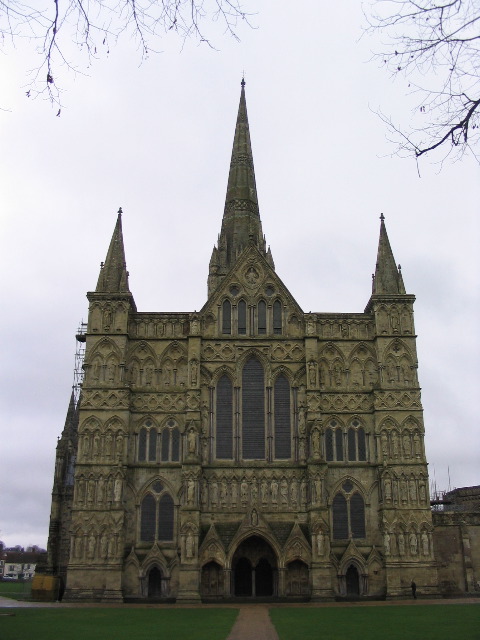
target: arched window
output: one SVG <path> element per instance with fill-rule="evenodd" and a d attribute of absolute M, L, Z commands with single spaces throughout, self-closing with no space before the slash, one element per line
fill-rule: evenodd
<path fill-rule="evenodd" d="M 169 541 L 173 540 L 174 524 L 174 505 L 172 497 L 168 493 L 164 493 L 160 499 L 158 513 L 158 539 L 164 541 Z"/>
<path fill-rule="evenodd" d="M 242 454 L 244 459 L 265 459 L 265 407 L 264 374 L 263 367 L 257 358 L 252 358 L 246 362 L 243 369 L 242 376 Z"/>
<path fill-rule="evenodd" d="M 366 461 L 366 443 L 365 432 L 358 420 L 354 420 L 348 430 L 348 461 Z"/>
<path fill-rule="evenodd" d="M 349 532 L 348 523 L 348 515 L 347 502 L 344 495 L 339 492 L 334 498 L 332 505 L 333 525 L 333 539 L 345 539 L 349 537 L 348 532 Z"/>
<path fill-rule="evenodd" d="M 341 426 L 339 426 L 336 420 L 331 420 L 325 432 L 325 441 L 326 461 L 344 461 L 343 440 L 343 431 Z"/>
<path fill-rule="evenodd" d="M 290 394 L 290 386 L 286 377 L 282 374 L 276 379 L 274 387 L 274 457 L 277 459 L 288 459 L 291 455 L 291 427 Z"/>
<path fill-rule="evenodd" d="M 231 304 L 229 300 L 224 300 L 222 307 L 222 334 L 231 334 Z"/>
<path fill-rule="evenodd" d="M 342 484 L 342 491 L 337 493 L 334 498 L 332 505 L 333 539 L 362 538 L 366 538 L 365 517 L 365 507 L 363 497 L 357 492 L 351 493 L 354 487 L 353 483 L 349 479 Z"/>
<path fill-rule="evenodd" d="M 363 498 L 360 494 L 356 492 L 353 495 L 350 501 L 350 526 L 353 539 L 354 538 L 365 538 L 365 510 Z"/>
<path fill-rule="evenodd" d="M 149 462 L 155 462 L 157 458 L 156 453 L 157 434 L 157 430 L 155 428 L 151 428 L 149 434 L 149 449 L 148 458 Z"/>
<path fill-rule="evenodd" d="M 224 374 L 218 381 L 216 392 L 216 457 L 220 459 L 233 459 L 233 393 L 232 384 L 230 378 Z"/>
<path fill-rule="evenodd" d="M 157 427 L 153 425 L 151 420 L 147 420 L 144 426 L 140 429 L 138 437 L 138 462 L 157 462 Z"/>
<path fill-rule="evenodd" d="M 167 428 L 165 428 L 162 433 L 161 444 L 161 462 L 168 462 L 170 457 L 170 430 Z"/>
<path fill-rule="evenodd" d="M 275 300 L 273 307 L 273 334 L 282 334 L 282 306 L 280 300 Z"/>
<path fill-rule="evenodd" d="M 266 334 L 267 325 L 266 318 L 266 305 L 265 301 L 261 300 L 258 304 L 258 333 L 259 335 Z"/>
<path fill-rule="evenodd" d="M 171 432 L 171 462 L 178 462 L 180 459 L 180 433 L 178 428 L 174 428 Z"/>
<path fill-rule="evenodd" d="M 147 494 L 143 499 L 141 505 L 141 525 L 140 536 L 142 541 L 150 542 L 155 540 L 156 503 L 155 499 L 152 494 Z"/>
<path fill-rule="evenodd" d="M 146 457 L 147 435 L 147 430 L 144 426 L 140 430 L 138 444 L 138 461 L 146 461 Z"/>
<path fill-rule="evenodd" d="M 245 335 L 247 328 L 247 308 L 245 300 L 240 300 L 238 304 L 238 335 Z"/>

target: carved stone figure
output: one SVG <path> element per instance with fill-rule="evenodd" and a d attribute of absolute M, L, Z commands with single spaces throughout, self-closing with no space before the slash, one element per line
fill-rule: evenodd
<path fill-rule="evenodd" d="M 197 383 L 198 368 L 198 364 L 197 360 L 192 360 L 191 363 L 191 385 L 196 387 Z"/>
<path fill-rule="evenodd" d="M 123 482 L 122 478 L 117 476 L 115 479 L 114 484 L 114 501 L 116 502 L 120 502 L 122 497 L 122 494 Z"/>
<path fill-rule="evenodd" d="M 325 552 L 325 544 L 324 535 L 322 529 L 320 529 L 317 534 L 317 554 L 319 557 L 323 557 Z"/>
<path fill-rule="evenodd" d="M 387 556 L 390 555 L 391 551 L 390 540 L 390 535 L 388 531 L 383 532 L 385 533 L 383 538 L 385 555 Z"/>
<path fill-rule="evenodd" d="M 403 449 L 404 457 L 406 458 L 410 458 L 411 456 L 411 445 L 410 436 L 408 433 L 404 433 L 403 438 Z"/>
<path fill-rule="evenodd" d="M 288 483 L 286 479 L 287 478 L 283 478 L 280 484 L 280 494 L 281 500 L 284 505 L 288 504 Z"/>
<path fill-rule="evenodd" d="M 186 558 L 189 559 L 193 559 L 195 556 L 195 542 L 194 537 L 191 531 L 189 531 L 186 536 L 185 542 L 185 546 Z"/>
<path fill-rule="evenodd" d="M 397 536 L 397 541 L 399 553 L 401 556 L 405 555 L 405 541 L 404 534 L 400 532 Z"/>
<path fill-rule="evenodd" d="M 263 504 L 267 504 L 268 502 L 268 484 L 265 478 L 263 478 L 261 482 L 261 500 Z"/>
<path fill-rule="evenodd" d="M 271 499 L 272 503 L 276 504 L 278 500 L 278 484 L 277 480 L 273 477 L 271 484 Z"/>
<path fill-rule="evenodd" d="M 187 481 L 187 504 L 189 505 L 193 505 L 195 504 L 195 500 L 196 484 L 194 479 L 190 477 Z"/>
<path fill-rule="evenodd" d="M 321 453 L 321 444 L 320 433 L 319 429 L 315 428 L 314 428 L 312 432 L 312 447 L 313 455 L 315 458 L 319 458 Z"/>
<path fill-rule="evenodd" d="M 187 446 L 188 454 L 192 456 L 196 455 L 197 441 L 197 435 L 195 430 L 192 425 L 188 431 L 187 434 Z"/>
<path fill-rule="evenodd" d="M 418 548 L 418 544 L 417 535 L 413 532 L 411 532 L 409 536 L 409 540 L 410 550 L 411 555 L 417 555 Z"/>
<path fill-rule="evenodd" d="M 316 385 L 316 364 L 314 361 L 310 361 L 308 364 L 309 378 L 311 387 Z"/>
<path fill-rule="evenodd" d="M 429 554 L 429 538 L 427 532 L 424 530 L 421 535 L 422 551 L 424 556 L 428 556 Z"/>
<path fill-rule="evenodd" d="M 246 504 L 248 500 L 248 485 L 245 479 L 246 478 L 243 478 L 241 483 L 240 490 L 240 495 L 242 504 Z"/>
<path fill-rule="evenodd" d="M 384 459 L 388 457 L 388 437 L 385 431 L 382 431 L 381 438 L 381 442 L 382 452 Z"/>
<path fill-rule="evenodd" d="M 415 433 L 414 438 L 414 446 L 415 456 L 417 457 L 421 457 L 421 445 L 420 438 L 418 434 L 419 433 Z"/>
<path fill-rule="evenodd" d="M 389 503 L 392 499 L 392 484 L 390 478 L 386 477 L 384 482 L 385 490 L 385 500 Z"/>

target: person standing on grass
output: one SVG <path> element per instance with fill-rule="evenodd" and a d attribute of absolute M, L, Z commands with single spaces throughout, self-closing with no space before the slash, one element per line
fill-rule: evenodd
<path fill-rule="evenodd" d="M 412 598 L 416 599 L 416 584 L 413 579 L 411 583 Z"/>

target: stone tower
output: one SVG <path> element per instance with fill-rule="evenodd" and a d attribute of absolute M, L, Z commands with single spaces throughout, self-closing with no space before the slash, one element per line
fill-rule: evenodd
<path fill-rule="evenodd" d="M 364 313 L 304 313 L 276 272 L 260 219 L 244 88 L 242 83 L 222 225 L 209 265 L 207 302 L 198 313 L 138 312 L 129 289 L 120 212 L 95 292 L 89 293 L 89 312 L 72 511 L 64 544 L 69 547 L 65 597 L 71 600 L 174 600 L 187 602 L 266 597 L 296 599 L 331 599 L 337 597 L 397 597 L 407 594 L 413 577 L 423 595 L 436 593 L 437 579 L 432 547 L 432 530 L 413 316 L 414 296 L 406 294 L 401 273 L 394 260 L 382 215 L 372 294 Z"/>

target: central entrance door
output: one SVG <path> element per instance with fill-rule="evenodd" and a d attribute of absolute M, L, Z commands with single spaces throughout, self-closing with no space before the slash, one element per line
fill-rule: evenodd
<path fill-rule="evenodd" d="M 148 575 L 148 598 L 160 598 L 162 595 L 162 573 L 157 567 L 153 567 L 150 571 Z"/>
<path fill-rule="evenodd" d="M 252 536 L 241 543 L 235 553 L 232 560 L 234 595 L 238 597 L 271 597 L 277 594 L 277 562 L 275 553 L 270 545 L 262 538 L 258 536 Z"/>
<path fill-rule="evenodd" d="M 351 565 L 347 568 L 346 574 L 346 585 L 347 595 L 352 596 L 356 596 L 360 594 L 359 576 L 358 571 L 355 566 Z"/>

